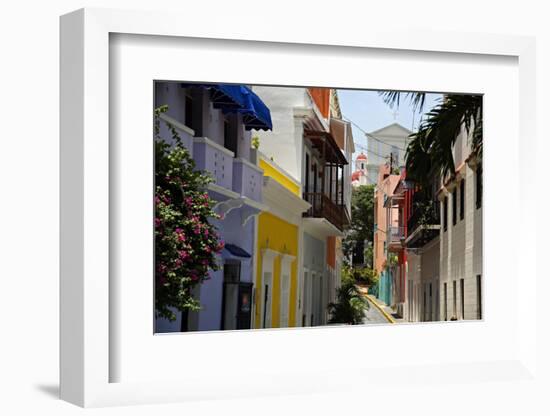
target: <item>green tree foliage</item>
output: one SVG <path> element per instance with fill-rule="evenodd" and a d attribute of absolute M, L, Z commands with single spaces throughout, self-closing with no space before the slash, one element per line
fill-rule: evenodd
<path fill-rule="evenodd" d="M 365 185 L 353 188 L 351 204 L 351 222 L 350 227 L 343 242 L 343 248 L 345 256 L 348 257 L 353 254 L 360 259 L 359 264 L 364 262 L 363 256 L 365 248 L 365 241 L 369 242 L 372 246 L 374 231 L 374 185 Z"/>
<path fill-rule="evenodd" d="M 379 279 L 378 273 L 373 269 L 369 267 L 363 266 L 353 266 L 344 264 L 342 267 L 342 281 L 351 280 L 354 284 L 371 286 L 377 284 Z"/>
<path fill-rule="evenodd" d="M 155 217 L 154 221 L 155 231 L 155 306 L 157 316 L 173 320 L 177 317 L 172 310 L 187 311 L 200 309 L 200 302 L 192 296 L 192 289 L 209 278 L 209 270 L 217 270 L 216 254 L 223 248 L 223 243 L 220 239 L 214 226 L 209 223 L 209 218 L 219 218 L 212 208 L 213 202 L 206 191 L 206 187 L 212 180 L 206 173 L 195 170 L 195 164 L 186 148 L 182 145 L 179 135 L 173 126 L 167 123 L 172 139 L 172 145 L 160 136 L 160 114 L 167 110 L 166 105 L 154 110 L 155 128 Z"/>

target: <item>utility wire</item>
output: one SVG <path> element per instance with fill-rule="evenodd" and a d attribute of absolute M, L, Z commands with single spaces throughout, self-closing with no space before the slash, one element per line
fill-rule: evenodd
<path fill-rule="evenodd" d="M 345 120 L 349 122 L 356 127 L 369 138 L 373 138 L 372 139 L 388 146 L 393 146 L 383 140 L 378 138 L 370 133 L 367 132 L 356 123 L 347 117 L 346 116 L 342 116 Z M 407 150 L 398 146 L 394 146 L 397 148 L 402 151 L 406 151 Z"/>
<path fill-rule="evenodd" d="M 365 146 L 360 144 L 361 143 L 354 142 L 355 146 L 358 147 L 363 150 L 367 151 L 367 153 L 372 154 L 379 157 L 383 159 L 386 159 L 390 157 L 390 154 L 386 155 L 385 156 L 373 151 L 369 149 Z"/>

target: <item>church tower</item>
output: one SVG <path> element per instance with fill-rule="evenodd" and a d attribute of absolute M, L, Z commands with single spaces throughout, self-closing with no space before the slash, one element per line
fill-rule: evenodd
<path fill-rule="evenodd" d="M 355 164 L 355 170 L 352 174 L 352 186 L 359 186 L 368 184 L 367 167 L 367 157 L 362 151 L 356 159 Z"/>

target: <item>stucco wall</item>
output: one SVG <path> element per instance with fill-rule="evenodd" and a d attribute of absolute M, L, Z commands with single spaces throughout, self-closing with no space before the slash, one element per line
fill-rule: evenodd
<path fill-rule="evenodd" d="M 292 224 L 268 212 L 265 212 L 259 215 L 258 224 L 258 229 L 257 252 L 260 254 L 262 249 L 268 248 L 282 254 L 289 254 L 297 258 L 298 254 L 298 226 Z M 271 318 L 272 327 L 279 327 L 280 312 L 281 301 L 280 297 L 281 289 L 281 257 L 279 256 L 274 260 L 273 269 L 272 294 L 272 320 Z M 291 275 L 290 282 L 289 319 L 288 326 L 293 327 L 296 323 L 296 303 L 297 281 L 297 259 L 290 264 Z M 262 284 L 262 255 L 258 256 L 256 275 L 256 303 L 255 301 L 256 328 L 261 328 L 261 321 L 260 317 L 263 306 L 263 299 L 259 298 L 260 289 Z"/>
<path fill-rule="evenodd" d="M 196 293 L 200 300 L 202 308 L 200 312 L 191 312 L 189 320 L 189 330 L 217 330 L 221 328 L 223 285 L 223 267 L 218 271 L 210 271 L 210 278 L 197 289 Z M 241 265 L 241 273 L 240 280 L 244 282 L 253 282 L 253 258 L 255 254 L 254 239 L 254 221 L 249 221 L 243 228 L 240 209 L 229 211 L 223 220 L 210 220 L 218 228 L 221 239 L 228 243 L 237 245 L 252 255 L 251 259 L 239 258 Z M 202 135 L 222 146 L 224 145 L 224 121 L 225 117 L 221 110 L 215 109 L 209 99 L 209 92 L 205 89 L 194 89 L 193 93 L 194 99 L 203 104 L 203 113 L 200 122 L 200 131 L 195 132 L 195 136 Z M 168 110 L 166 114 L 187 126 L 185 118 L 185 104 L 186 90 L 177 82 L 155 83 L 155 107 L 162 105 L 168 105 Z M 229 115 L 236 119 L 237 138 L 238 142 L 236 157 L 250 159 L 250 149 L 251 133 L 244 128 L 241 115 Z M 172 323 L 165 320 L 157 320 L 157 331 L 179 331 L 181 326 L 181 318 L 178 312 L 178 319 Z M 225 249 L 217 259 L 222 266 L 225 259 L 231 257 Z M 163 138 L 169 138 L 168 131 L 163 123 L 161 123 L 161 133 Z"/>
<path fill-rule="evenodd" d="M 294 108 L 298 108 L 306 106 L 310 101 L 305 88 L 268 87 L 254 86 L 253 90 L 264 102 L 270 108 L 272 119 L 273 131 L 261 131 L 256 133 L 260 139 L 260 145 L 259 150 L 268 157 L 273 158 L 275 162 L 291 175 L 297 181 L 301 182 L 303 144 L 301 123 L 302 125 L 302 120 L 296 120 L 294 116 Z"/>
<path fill-rule="evenodd" d="M 421 256 L 409 251 L 407 255 L 407 303 L 405 308 L 407 315 L 407 320 L 411 322 L 417 322 L 421 320 L 421 298 L 419 295 L 422 284 L 421 275 Z"/>
<path fill-rule="evenodd" d="M 459 212 L 457 216 L 457 224 L 453 226 L 452 219 L 452 191 L 449 195 L 448 226 L 448 231 L 441 230 L 441 286 L 446 281 L 448 288 L 448 297 L 447 301 L 449 306 L 448 316 L 453 316 L 453 281 L 456 281 L 457 293 L 457 315 L 461 319 L 461 304 L 460 279 L 464 279 L 464 319 L 477 319 L 478 315 L 477 288 L 476 276 L 482 274 L 482 208 L 477 209 L 475 203 L 475 171 L 466 165 L 465 170 L 465 212 L 464 219 L 460 220 Z M 457 190 L 457 208 L 460 208 L 460 190 Z M 444 304 L 443 297 L 440 304 Z M 445 311 L 441 310 L 442 317 Z"/>

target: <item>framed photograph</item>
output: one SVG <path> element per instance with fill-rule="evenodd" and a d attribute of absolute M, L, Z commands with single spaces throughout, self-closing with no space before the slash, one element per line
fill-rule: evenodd
<path fill-rule="evenodd" d="M 520 381 L 535 377 L 536 324 L 527 316 L 535 303 L 536 272 L 529 243 L 536 238 L 526 213 L 534 185 L 529 180 L 529 156 L 535 144 L 533 103 L 535 94 L 535 46 L 532 38 L 462 33 L 406 33 L 398 29 L 367 29 L 362 37 L 318 31 L 280 33 L 268 24 L 263 32 L 234 35 L 227 27 L 207 28 L 175 14 L 83 9 L 61 17 L 61 398 L 84 407 L 352 390 L 385 377 L 399 380 L 401 390 L 424 383 Z M 352 366 L 339 358 L 344 351 L 368 354 Z"/>

